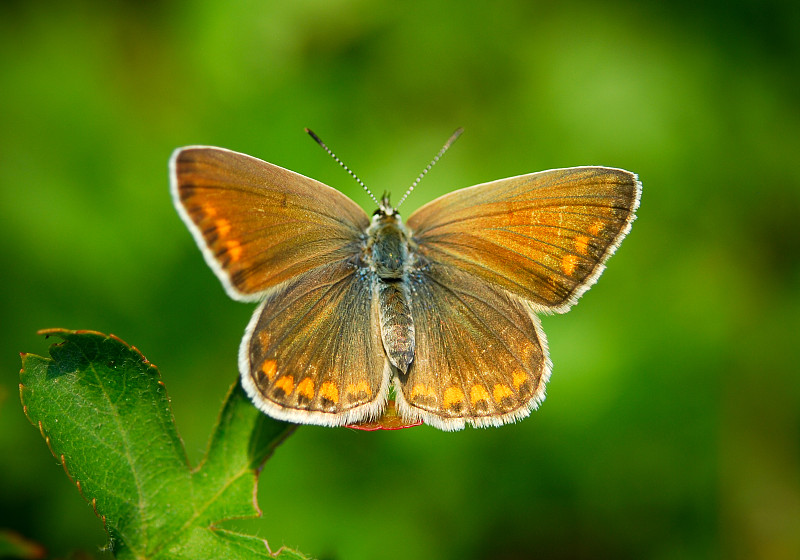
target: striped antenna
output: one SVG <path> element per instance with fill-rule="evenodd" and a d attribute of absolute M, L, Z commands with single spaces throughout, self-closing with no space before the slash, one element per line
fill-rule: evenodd
<path fill-rule="evenodd" d="M 463 132 L 463 128 L 457 128 L 444 145 L 433 159 L 415 180 L 399 201 L 395 208 L 395 210 L 399 208 L 413 190 L 427 173 L 438 161 Z"/>
<path fill-rule="evenodd" d="M 344 170 L 354 178 L 359 185 L 361 185 L 377 206 L 382 207 L 375 196 L 353 171 L 340 160 L 313 131 L 308 128 L 305 128 L 305 132 L 309 134 Z"/>

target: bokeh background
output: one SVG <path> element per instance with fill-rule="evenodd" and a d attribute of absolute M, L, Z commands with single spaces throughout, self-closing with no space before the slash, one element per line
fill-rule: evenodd
<path fill-rule="evenodd" d="M 66 4 L 2 1 L 0 9 L 0 525 L 40 542 L 56 557 L 78 548 L 99 556 L 105 538 L 100 524 L 22 413 L 17 394 L 20 351 L 46 354 L 49 343 L 34 333 L 49 326 L 112 332 L 137 347 L 161 369 L 190 458 L 199 460 L 226 390 L 235 378 L 238 342 L 254 306 L 229 301 L 174 210 L 168 193 L 167 160 L 174 147 L 210 143 L 242 151 L 321 180 L 345 192 L 371 212 L 371 203 L 355 183 L 302 132 L 310 126 L 377 192 L 402 193 L 458 125 L 467 131 L 409 199 L 404 214 L 453 188 L 553 167 L 600 163 L 636 171 L 645 185 L 638 221 L 599 282 L 568 315 L 543 318 L 555 367 L 546 403 L 529 418 L 511 427 L 446 434 L 428 427 L 383 434 L 304 426 L 285 443 L 262 473 L 259 496 L 264 518 L 229 525 L 325 559 L 730 558 L 799 558 L 800 545 L 800 15 L 793 1 L 552 2 L 503 0 L 483 3 L 437 0 L 297 0 L 292 2 L 70 2 Z"/>

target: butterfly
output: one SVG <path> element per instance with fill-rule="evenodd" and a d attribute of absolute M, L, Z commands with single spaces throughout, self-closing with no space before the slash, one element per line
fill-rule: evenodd
<path fill-rule="evenodd" d="M 193 146 L 176 149 L 170 160 L 171 191 L 176 209 L 231 298 L 260 303 L 245 331 L 238 357 L 241 383 L 257 408 L 274 418 L 295 423 L 340 426 L 373 420 L 383 413 L 391 394 L 397 414 L 408 422 L 423 422 L 443 430 L 498 426 L 524 418 L 542 402 L 551 369 L 546 340 L 537 313 L 565 313 L 599 277 L 606 261 L 632 227 L 642 187 L 635 173 L 615 168 L 590 166 L 548 170 L 489 182 L 451 192 L 419 208 L 404 221 L 386 194 L 379 202 L 371 218 L 349 197 L 313 179 L 244 154 L 217 147 Z M 461 132 L 459 128 L 407 192 L 402 201 Z M 307 131 L 352 175 L 363 184 L 311 131 Z"/>

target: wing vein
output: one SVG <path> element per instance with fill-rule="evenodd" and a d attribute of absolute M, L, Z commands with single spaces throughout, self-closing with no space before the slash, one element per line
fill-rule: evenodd
<path fill-rule="evenodd" d="M 480 315 L 473 310 L 463 296 L 467 296 L 482 303 L 487 307 L 496 311 L 495 307 L 487 300 L 478 296 L 476 293 L 468 292 L 465 290 L 456 290 L 446 285 L 440 281 L 428 275 L 428 277 L 442 289 L 447 291 L 456 299 L 460 302 L 464 309 L 463 314 L 473 317 L 474 321 L 482 326 L 485 332 L 494 334 L 494 331 Z M 518 363 L 524 366 L 523 362 L 511 349 L 505 339 L 495 335 L 495 340 L 499 340 L 510 356 Z M 510 317 L 498 312 L 497 315 L 499 316 L 516 331 L 520 333 L 528 339 L 527 334 L 512 321 Z M 452 325 L 456 325 L 457 321 L 451 321 Z"/>

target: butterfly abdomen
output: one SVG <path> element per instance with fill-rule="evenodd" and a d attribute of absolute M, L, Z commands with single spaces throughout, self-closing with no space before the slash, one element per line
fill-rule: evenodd
<path fill-rule="evenodd" d="M 377 295 L 379 302 L 381 329 L 381 333 L 385 351 L 392 364 L 402 372 L 406 373 L 413 359 L 415 343 L 415 332 L 406 285 L 399 281 L 389 281 L 377 280 Z"/>
<path fill-rule="evenodd" d="M 384 349 L 392 365 L 405 374 L 414 358 L 415 344 L 415 329 L 412 316 L 407 282 L 405 278 L 408 258 L 408 236 L 398 216 L 393 213 L 379 212 L 374 218 L 368 234 L 366 261 L 374 275 L 375 289 L 374 293 L 378 300 L 381 332 Z"/>

